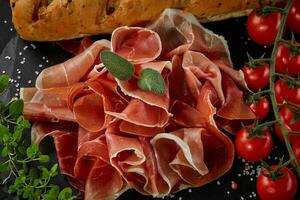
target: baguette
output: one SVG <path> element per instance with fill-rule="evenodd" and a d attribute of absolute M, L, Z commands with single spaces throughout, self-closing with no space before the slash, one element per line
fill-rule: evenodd
<path fill-rule="evenodd" d="M 33 41 L 54 41 L 70 39 L 106 33 L 111 33 L 116 27 L 126 25 L 131 26 L 144 25 L 158 17 L 161 12 L 166 8 L 176 8 L 184 10 L 193 14 L 202 22 L 206 22 L 215 21 L 238 16 L 246 15 L 252 7 L 257 5 L 260 0 L 10 0 L 12 12 L 12 19 L 16 30 L 23 39 Z"/>

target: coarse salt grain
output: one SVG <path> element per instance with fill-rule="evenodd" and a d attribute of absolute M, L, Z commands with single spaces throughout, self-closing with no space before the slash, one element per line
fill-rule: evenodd
<path fill-rule="evenodd" d="M 30 44 L 30 45 L 35 51 L 36 47 L 34 44 Z"/>
<path fill-rule="evenodd" d="M 9 56 L 5 56 L 5 59 L 11 60 L 11 57 Z"/>
<path fill-rule="evenodd" d="M 27 44 L 26 46 L 24 46 L 23 50 L 27 50 L 28 48 Z"/>

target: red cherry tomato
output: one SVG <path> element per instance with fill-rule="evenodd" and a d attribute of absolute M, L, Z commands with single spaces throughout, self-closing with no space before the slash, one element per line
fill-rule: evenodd
<path fill-rule="evenodd" d="M 287 19 L 287 23 L 290 29 L 294 32 L 298 34 L 300 34 L 300 0 L 295 0 L 291 8 Z"/>
<path fill-rule="evenodd" d="M 284 82 L 280 79 L 276 81 L 274 87 L 276 101 L 278 104 L 282 104 L 284 101 L 284 99 L 283 90 L 282 90 Z"/>
<path fill-rule="evenodd" d="M 275 68 L 277 73 L 286 74 L 287 72 L 292 76 L 297 76 L 300 72 L 300 55 L 292 55 L 292 53 L 290 49 L 285 45 L 284 44 L 280 44 L 278 48 L 277 55 L 276 53 Z M 300 44 L 296 43 L 297 46 Z"/>
<path fill-rule="evenodd" d="M 262 99 L 261 97 L 255 105 L 254 103 L 250 104 L 250 106 L 251 110 L 255 113 L 256 117 L 260 120 L 262 120 L 267 117 L 268 114 L 270 110 L 270 104 L 268 99 L 264 97 L 262 97 Z"/>
<path fill-rule="evenodd" d="M 272 135 L 271 135 L 270 131 L 266 130 L 262 131 L 262 134 L 266 136 L 265 137 L 261 137 L 255 136 L 249 139 L 247 137 L 250 133 L 249 131 L 244 128 L 240 129 L 236 136 L 235 143 L 237 154 L 246 160 L 252 162 L 257 162 L 267 157 L 270 153 L 272 149 L 273 141 Z"/>
<path fill-rule="evenodd" d="M 277 103 L 282 104 L 284 101 L 285 100 L 299 105 L 300 103 L 300 88 L 295 88 L 289 87 L 287 83 L 285 83 L 282 79 L 281 81 L 280 79 L 276 81 L 274 86 L 275 94 L 276 99 Z"/>
<path fill-rule="evenodd" d="M 286 174 L 284 175 L 275 180 L 271 178 L 265 176 L 262 174 L 268 174 L 268 170 L 264 170 L 263 172 L 258 178 L 256 183 L 256 187 L 258 195 L 261 200 L 293 200 L 296 194 L 298 186 L 297 178 L 291 170 L 287 168 L 280 169 L 280 173 Z M 275 166 L 271 166 L 272 170 L 277 168 L 276 164 Z"/>
<path fill-rule="evenodd" d="M 298 119 L 295 123 L 291 124 L 291 122 L 294 118 L 294 113 L 290 110 L 292 109 L 286 106 L 282 106 L 279 111 L 279 116 L 281 120 L 282 121 L 284 126 L 287 130 L 288 131 L 300 131 L 300 119 Z M 275 127 L 275 131 L 278 137 L 282 140 L 284 140 L 283 137 L 283 135 L 281 129 L 280 129 L 278 124 L 276 122 Z M 297 135 L 290 135 L 291 144 L 297 137 Z"/>
<path fill-rule="evenodd" d="M 288 65 L 288 73 L 292 76 L 297 76 L 300 72 L 300 55 L 297 55 L 293 56 L 290 60 L 290 61 Z M 299 26 L 300 28 L 300 24 L 299 22 Z"/>
<path fill-rule="evenodd" d="M 248 17 L 247 22 L 247 29 L 248 33 L 252 40 L 261 45 L 272 45 L 274 42 L 280 26 L 282 15 L 280 12 L 273 12 L 265 16 L 261 15 L 254 11 L 252 11 Z"/>
<path fill-rule="evenodd" d="M 244 74 L 245 79 L 249 88 L 254 91 L 257 91 L 258 89 L 267 87 L 269 85 L 270 71 L 270 66 L 268 65 L 262 65 L 260 66 L 256 66 L 255 68 L 251 67 L 244 66 L 242 70 Z"/>
<path fill-rule="evenodd" d="M 289 48 L 288 48 L 283 44 L 279 44 L 277 54 L 276 53 L 275 68 L 277 73 L 286 74 L 288 66 L 290 59 L 290 54 L 291 52 Z"/>
<path fill-rule="evenodd" d="M 299 164 L 300 164 L 300 136 L 297 136 L 297 137 L 293 142 L 291 145 L 292 145 L 292 148 L 296 158 Z"/>

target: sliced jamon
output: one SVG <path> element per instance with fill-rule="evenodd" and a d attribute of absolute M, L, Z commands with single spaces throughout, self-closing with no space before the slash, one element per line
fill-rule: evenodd
<path fill-rule="evenodd" d="M 196 79 L 192 76 L 185 76 L 184 70 L 182 67 L 182 56 L 175 55 L 172 59 L 172 73 L 170 73 L 169 80 L 169 86 L 170 98 L 184 102 L 190 105 L 194 105 L 195 104 L 195 100 L 193 100 L 197 98 L 197 96 L 193 94 L 199 94 L 201 89 L 201 83 Z M 189 84 L 187 84 L 188 80 L 186 80 L 186 78 L 190 78 L 191 77 L 191 80 Z M 193 88 L 189 87 L 188 89 L 188 85 L 190 86 L 194 86 Z M 188 91 L 190 90 L 191 92 Z"/>
<path fill-rule="evenodd" d="M 157 134 L 161 132 L 164 132 L 164 127 L 149 127 L 138 125 L 134 123 L 131 123 L 126 121 L 122 121 L 120 124 L 119 129 L 120 127 L 120 131 L 127 133 L 134 134 L 132 135 L 137 135 L 147 137 L 152 137 Z"/>
<path fill-rule="evenodd" d="M 50 121 L 61 121 L 59 120 L 68 121 L 75 121 L 74 115 L 67 105 L 68 93 L 71 89 L 71 87 L 63 87 L 59 88 L 39 89 L 36 89 L 34 95 L 31 89 L 23 89 L 23 96 L 27 96 L 24 100 L 24 107 L 23 114 L 28 120 L 35 121 L 47 120 Z"/>
<path fill-rule="evenodd" d="M 225 96 L 225 104 L 218 110 L 217 115 L 220 117 L 230 120 L 235 120 L 237 119 L 242 120 L 255 119 L 255 115 L 249 107 L 245 102 L 243 98 L 243 92 L 240 90 L 238 88 L 233 81 L 228 75 L 224 74 L 222 76 L 223 80 L 222 84 Z"/>
<path fill-rule="evenodd" d="M 201 112 L 189 105 L 181 101 L 174 101 L 174 102 L 171 108 L 171 112 L 173 116 L 171 119 L 171 121 L 182 127 L 190 127 L 188 128 L 197 127 L 201 127 L 205 126 L 208 122 L 206 119 L 207 116 L 203 116 Z"/>
<path fill-rule="evenodd" d="M 224 95 L 222 89 L 222 80 L 221 73 L 218 66 L 216 65 L 203 54 L 198 52 L 192 51 L 187 51 L 184 53 L 182 66 L 185 71 L 186 78 L 187 80 L 192 79 L 198 79 L 198 82 L 204 82 L 205 80 L 209 80 L 216 90 L 220 101 L 222 103 L 224 103 Z M 194 85 L 189 85 L 189 88 L 194 88 Z M 194 96 L 199 96 L 199 94 L 195 94 Z M 188 80 L 188 84 L 190 83 Z"/>
<path fill-rule="evenodd" d="M 83 127 L 88 130 L 92 132 L 96 132 L 101 130 L 104 129 L 111 119 L 111 117 L 107 115 L 105 115 L 104 110 L 104 106 L 103 97 L 97 94 L 93 93 L 83 96 L 76 100 L 73 106 L 73 111 L 77 122 Z"/>
<path fill-rule="evenodd" d="M 38 144 L 46 137 L 55 135 L 56 131 L 63 132 L 71 132 L 77 134 L 78 130 L 78 126 L 77 124 L 72 122 L 68 122 L 64 121 L 65 122 L 37 122 L 33 123 L 31 130 L 31 141 Z"/>
<path fill-rule="evenodd" d="M 126 108 L 120 113 L 116 112 L 106 111 L 105 113 L 112 116 L 123 120 L 136 125 L 147 127 L 164 127 L 167 123 L 169 119 L 169 115 L 162 109 L 158 107 L 149 105 L 137 99 L 132 99 L 128 104 Z M 147 113 L 147 115 L 144 114 Z"/>
<path fill-rule="evenodd" d="M 200 186 L 212 181 L 222 175 L 230 169 L 233 161 L 234 151 L 232 141 L 214 128 L 211 127 L 207 128 L 199 128 L 181 129 L 171 133 L 162 133 L 155 136 L 151 141 L 153 145 L 159 168 L 157 169 L 166 182 L 170 182 L 171 190 L 173 186 L 171 181 L 179 177 L 193 186 Z"/>
<path fill-rule="evenodd" d="M 143 69 L 146 68 L 150 68 L 155 70 L 161 73 L 165 81 L 165 93 L 164 95 L 160 95 L 152 92 L 139 89 L 137 85 L 137 80 L 133 79 L 129 81 L 121 81 L 117 80 L 118 84 L 120 87 L 123 93 L 129 96 L 140 100 L 152 106 L 156 106 L 163 109 L 167 113 L 168 113 L 170 101 L 169 92 L 169 83 L 168 78 L 172 67 L 171 62 L 167 61 L 154 61 L 156 62 L 151 62 L 143 64 L 136 66 L 136 71 L 139 72 Z"/>
<path fill-rule="evenodd" d="M 77 142 L 78 136 L 76 132 L 59 132 L 53 135 L 56 151 L 61 173 L 67 175 L 71 177 L 74 177 L 74 166 L 76 161 L 77 155 Z"/>
<path fill-rule="evenodd" d="M 107 146 L 104 131 L 98 132 L 89 132 L 82 128 L 79 129 L 78 146 L 78 154 L 76 162 L 74 168 L 74 176 L 78 180 L 82 182 L 85 187 L 85 199 L 102 199 L 110 197 L 124 190 L 125 186 L 123 179 L 116 169 L 111 166 L 109 162 L 109 158 Z"/>
<path fill-rule="evenodd" d="M 113 166 L 120 172 L 128 184 L 129 187 L 132 187 L 138 191 L 143 194 L 156 196 L 160 196 L 167 193 L 167 185 L 160 176 L 157 171 L 157 167 L 155 158 L 153 150 L 149 140 L 143 137 L 127 137 L 125 133 L 120 132 L 118 123 L 114 123 L 108 128 L 105 133 L 110 157 L 110 161 Z"/>
<path fill-rule="evenodd" d="M 121 27 L 114 30 L 112 34 L 111 41 L 111 47 L 112 51 L 120 55 L 132 63 L 137 64 L 149 62 L 154 60 L 160 55 L 161 51 L 161 42 L 160 38 L 157 33 L 151 30 L 145 28 L 137 27 Z"/>
<path fill-rule="evenodd" d="M 166 9 L 155 22 L 151 23 L 147 27 L 153 30 L 158 33 L 161 39 L 162 43 L 162 56 L 169 58 L 176 54 L 181 54 L 188 50 L 191 50 L 203 53 L 211 60 L 222 60 L 222 62 L 231 66 L 230 54 L 228 48 L 227 43 L 222 36 L 218 36 L 211 31 L 203 27 L 197 20 L 194 16 L 188 13 L 181 11 L 173 9 Z"/>
<path fill-rule="evenodd" d="M 197 100 L 197 104 L 196 108 L 199 112 L 201 116 L 205 118 L 205 120 L 204 121 L 209 124 L 216 127 L 216 123 L 214 119 L 214 115 L 216 114 L 217 110 L 217 104 L 219 101 L 218 96 L 214 88 L 210 82 L 206 82 L 203 86 L 200 94 Z"/>
<path fill-rule="evenodd" d="M 36 87 L 40 89 L 43 88 L 48 88 L 68 86 L 78 82 L 90 71 L 94 64 L 96 59 L 99 57 L 99 54 L 102 50 L 109 49 L 110 42 L 106 40 L 100 40 L 95 42 L 88 48 L 84 51 L 76 56 L 62 63 L 53 66 L 43 70 L 38 77 L 36 81 Z"/>

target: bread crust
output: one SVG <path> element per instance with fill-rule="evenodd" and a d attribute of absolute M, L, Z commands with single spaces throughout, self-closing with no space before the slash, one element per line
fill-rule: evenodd
<path fill-rule="evenodd" d="M 259 0 L 10 0 L 12 12 L 12 18 L 15 28 L 22 38 L 26 40 L 37 41 L 54 41 L 70 39 L 86 36 L 107 33 L 111 33 L 116 27 L 124 25 L 132 26 L 139 25 L 143 25 L 150 21 L 154 20 L 165 8 L 178 8 L 192 13 L 202 22 L 206 22 L 220 20 L 232 17 L 246 15 L 252 7 L 258 4 Z"/>

